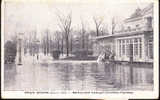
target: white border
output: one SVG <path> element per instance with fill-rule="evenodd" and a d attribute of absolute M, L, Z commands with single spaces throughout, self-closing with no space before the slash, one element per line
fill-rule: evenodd
<path fill-rule="evenodd" d="M 158 92 L 159 87 L 158 83 L 159 77 L 158 75 L 159 71 L 159 56 L 158 58 L 159 52 L 158 50 L 159 46 L 159 33 L 158 35 L 159 30 L 158 25 L 159 27 L 158 21 L 159 23 L 158 14 L 158 0 L 144 0 L 142 1 L 149 2 L 154 2 L 154 37 L 154 72 L 154 87 L 153 92 L 149 91 L 130 91 L 133 92 L 135 93 L 131 94 L 125 94 L 121 93 L 115 94 L 114 93 L 110 94 L 102 94 L 104 95 L 96 94 L 58 94 L 54 95 L 50 94 L 24 94 L 24 92 L 20 91 L 3 91 L 4 89 L 4 83 L 3 85 L 4 77 L 3 72 L 4 68 L 3 64 L 4 60 L 3 58 L 4 54 L 3 52 L 4 50 L 3 46 L 5 45 L 3 44 L 4 38 L 4 12 L 4 1 L 10 1 L 14 2 L 19 0 L 4 0 L 2 1 L 1 12 L 1 16 L 2 14 L 1 21 L 2 24 L 1 29 L 1 49 L 1 67 L 2 65 L 1 70 L 1 88 L 2 98 L 79 98 L 84 99 L 82 98 L 88 99 L 86 98 L 93 99 L 106 99 L 121 98 L 125 99 L 126 98 L 140 98 L 138 99 L 145 98 L 158 98 L 159 90 Z M 45 1 L 43 0 L 22 0 L 25 1 L 30 1 L 28 2 L 35 1 Z M 88 2 L 97 1 L 95 0 L 88 0 Z M 72 0 L 65 0 L 66 3 L 67 1 L 70 2 L 74 0 Z M 133 2 L 132 0 L 128 0 L 128 2 Z M 64 0 L 60 0 L 60 2 L 63 2 Z M 125 91 L 128 92 L 130 92 L 129 91 Z M 80 0 L 75 0 L 78 1 Z M 46 0 L 48 1 L 50 0 Z M 53 0 L 55 1 L 57 0 Z M 136 2 L 135 0 L 134 2 Z M 118 90 L 117 92 L 119 92 Z M 86 1 L 87 3 L 87 0 Z"/>

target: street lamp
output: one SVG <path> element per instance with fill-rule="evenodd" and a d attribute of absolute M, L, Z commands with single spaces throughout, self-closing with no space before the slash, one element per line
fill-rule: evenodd
<path fill-rule="evenodd" d="M 40 41 L 38 40 L 35 41 L 36 45 L 36 49 L 37 57 L 37 61 L 39 58 L 39 45 Z"/>
<path fill-rule="evenodd" d="M 19 56 L 18 61 L 18 65 L 22 65 L 22 39 L 23 33 L 19 33 L 19 37 L 18 41 L 19 47 L 18 45 L 19 49 L 18 47 Z"/>

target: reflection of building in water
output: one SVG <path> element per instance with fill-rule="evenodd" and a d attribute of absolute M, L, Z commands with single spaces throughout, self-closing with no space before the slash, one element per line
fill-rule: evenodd
<path fill-rule="evenodd" d="M 104 36 L 100 36 L 96 38 L 99 44 L 100 45 L 106 48 L 108 48 L 112 50 L 116 53 L 115 59 L 118 60 L 123 61 L 127 61 L 131 60 L 136 61 L 144 61 L 149 62 L 153 60 L 153 4 L 149 4 L 148 6 L 143 9 L 141 9 L 137 8 L 133 14 L 128 18 L 124 20 L 124 29 L 120 31 L 115 32 L 115 34 Z"/>

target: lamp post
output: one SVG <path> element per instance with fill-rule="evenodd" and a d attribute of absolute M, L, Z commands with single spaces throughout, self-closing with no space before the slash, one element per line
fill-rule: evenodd
<path fill-rule="evenodd" d="M 19 37 L 18 42 L 19 46 L 18 47 L 19 56 L 18 61 L 18 65 L 22 65 L 22 39 L 23 33 L 19 33 Z"/>
<path fill-rule="evenodd" d="M 39 45 L 40 41 L 38 40 L 36 40 L 35 43 L 36 44 L 36 48 L 37 60 L 39 59 Z"/>

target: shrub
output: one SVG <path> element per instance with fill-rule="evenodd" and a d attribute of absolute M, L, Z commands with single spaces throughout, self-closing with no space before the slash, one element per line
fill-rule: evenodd
<path fill-rule="evenodd" d="M 4 52 L 5 63 L 11 62 L 12 64 L 15 60 L 15 59 L 17 51 L 17 47 L 16 43 L 15 43 L 12 41 L 7 41 L 4 46 L 5 51 Z"/>
<path fill-rule="evenodd" d="M 93 55 L 93 51 L 92 50 L 88 50 L 87 53 L 89 55 Z"/>
<path fill-rule="evenodd" d="M 73 53 L 76 57 L 80 58 L 87 57 L 88 56 L 87 52 L 88 51 L 84 49 L 80 49 L 73 52 Z"/>
<path fill-rule="evenodd" d="M 58 50 L 53 50 L 52 53 L 52 57 L 55 59 L 59 59 L 60 53 L 60 51 Z"/>

